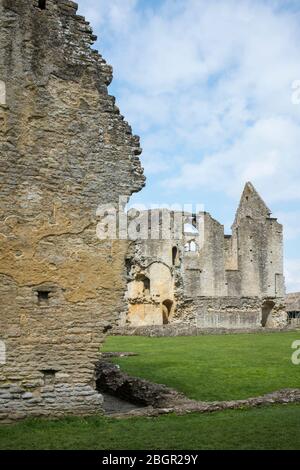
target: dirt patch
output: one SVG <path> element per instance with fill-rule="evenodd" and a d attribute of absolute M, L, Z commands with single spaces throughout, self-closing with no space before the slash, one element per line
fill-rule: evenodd
<path fill-rule="evenodd" d="M 123 400 L 115 396 L 102 392 L 103 398 L 104 398 L 103 407 L 105 414 L 108 415 L 120 414 L 135 412 L 139 410 L 143 410 L 144 407 L 141 405 L 136 405 L 132 403 Z"/>

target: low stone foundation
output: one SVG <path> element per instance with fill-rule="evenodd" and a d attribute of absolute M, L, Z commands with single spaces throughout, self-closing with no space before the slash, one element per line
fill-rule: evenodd
<path fill-rule="evenodd" d="M 115 418 L 138 417 L 155 417 L 166 414 L 175 413 L 178 415 L 182 415 L 190 413 L 208 413 L 227 410 L 228 409 L 241 409 L 258 407 L 263 406 L 268 406 L 276 404 L 300 403 L 300 389 L 284 389 L 261 396 L 242 400 L 224 401 L 212 402 L 200 402 L 186 399 L 186 403 L 171 404 L 167 407 L 160 408 L 148 407 L 141 409 L 132 410 L 126 413 L 118 413 L 111 415 Z"/>
<path fill-rule="evenodd" d="M 90 386 L 79 384 L 72 386 L 68 384 L 57 384 L 55 385 L 47 385 L 43 387 L 37 392 L 31 392 L 23 390 L 17 386 L 9 386 L 0 388 L 0 421 L 9 422 L 30 417 L 62 417 L 68 415 L 75 415 L 74 410 L 76 410 L 76 415 L 89 415 L 102 414 L 103 396 Z"/>
<path fill-rule="evenodd" d="M 265 395 L 242 400 L 222 401 L 207 402 L 194 400 L 188 398 L 181 393 L 164 385 L 153 383 L 146 380 L 131 376 L 121 371 L 117 365 L 102 360 L 98 364 L 96 369 L 97 383 L 97 390 L 107 393 L 120 399 L 143 407 L 133 409 L 123 412 L 110 413 L 110 415 L 115 417 L 138 416 L 156 416 L 169 413 L 183 414 L 193 412 L 206 412 L 221 411 L 227 409 L 238 409 L 246 407 L 254 407 L 275 404 L 300 403 L 300 389 L 285 389 L 273 392 Z"/>
<path fill-rule="evenodd" d="M 110 335 L 117 336 L 138 336 L 161 337 L 191 336 L 215 335 L 234 334 L 258 334 L 274 333 L 292 331 L 297 331 L 297 328 L 290 327 L 278 328 L 262 328 L 264 327 L 254 328 L 199 328 L 180 323 L 174 323 L 166 325 L 155 325 L 135 327 L 125 326 L 127 327 L 116 327 L 110 331 Z"/>
<path fill-rule="evenodd" d="M 169 388 L 164 385 L 156 384 L 140 378 L 130 376 L 120 370 L 118 366 L 106 361 L 100 361 L 96 368 L 96 378 L 97 390 L 100 392 L 105 392 L 132 403 L 147 406 L 152 406 L 156 408 L 183 403 L 187 400 L 185 396 L 175 390 Z"/>

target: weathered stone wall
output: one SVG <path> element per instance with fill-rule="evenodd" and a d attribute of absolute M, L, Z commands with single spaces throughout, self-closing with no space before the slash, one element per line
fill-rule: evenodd
<path fill-rule="evenodd" d="M 107 88 L 112 79 L 112 69 L 97 52 L 90 47 L 96 38 L 84 18 L 76 15 L 77 4 L 66 0 L 47 0 L 45 10 L 38 9 L 38 0 L 0 0 L 0 171 L 1 189 L 0 212 L 0 339 L 6 343 L 6 365 L 0 365 L 0 418 L 11 418 L 32 415 L 53 415 L 69 413 L 86 414 L 101 410 L 101 397 L 95 390 L 94 366 L 106 331 L 124 309 L 124 294 L 126 283 L 124 260 L 127 244 L 115 240 L 100 241 L 96 236 L 96 210 L 98 205 L 108 203 L 118 204 L 119 195 L 129 196 L 143 187 L 144 179 L 138 156 L 141 152 L 138 137 L 132 135 L 131 128 L 120 114 L 113 97 L 109 96 Z"/>
<path fill-rule="evenodd" d="M 176 313 L 175 317 L 184 322 L 199 328 L 209 328 L 242 329 L 259 328 L 263 326 L 271 328 L 282 328 L 286 326 L 286 316 L 284 303 L 284 299 L 276 299 L 269 314 L 266 319 L 266 324 L 262 326 L 262 310 L 263 302 L 260 297 L 199 297 L 192 299 L 186 299 Z"/>
<path fill-rule="evenodd" d="M 300 311 L 300 292 L 295 292 L 297 293 L 290 293 L 286 295 L 286 305 L 287 311 Z"/>
<path fill-rule="evenodd" d="M 146 324 L 163 324 L 163 310 L 166 304 L 166 316 L 169 318 L 172 314 L 175 306 L 174 287 L 174 269 L 172 266 L 172 242 L 168 241 L 162 245 L 158 240 L 148 240 L 139 243 L 139 247 L 130 260 L 130 269 L 128 275 L 128 288 L 127 292 L 128 310 L 123 319 L 123 323 L 126 321 L 136 326 Z M 143 251 L 143 256 L 139 257 L 138 252 Z"/>
<path fill-rule="evenodd" d="M 293 293 L 287 294 L 286 299 L 286 308 L 288 315 L 288 320 L 289 324 L 293 327 L 299 327 L 300 325 L 300 292 L 295 292 L 297 293 Z"/>
<path fill-rule="evenodd" d="M 224 235 L 224 227 L 206 212 L 196 214 L 184 214 L 183 219 L 198 220 L 198 230 L 186 232 L 182 223 L 181 239 L 171 231 L 170 236 L 165 238 L 162 229 L 155 240 L 151 239 L 151 222 L 147 239 L 138 239 L 132 244 L 131 251 L 128 290 L 129 311 L 122 324 L 128 323 L 134 326 L 151 325 L 159 325 L 164 323 L 164 301 L 170 298 L 172 302 L 172 308 L 167 318 L 168 322 L 181 322 L 201 328 L 232 328 L 283 327 L 287 322 L 284 299 L 285 293 L 283 271 L 283 235 L 282 226 L 274 219 L 270 217 L 270 211 L 251 184 L 247 183 L 244 190 L 232 229 L 232 235 Z M 150 288 L 146 295 L 141 289 L 138 293 L 132 286 L 138 286 L 138 277 L 141 273 L 149 279 Z M 164 210 L 160 217 L 162 227 L 164 218 L 169 219 L 175 218 L 175 214 Z M 142 214 L 144 218 L 152 221 L 152 212 Z M 151 273 L 154 264 L 158 269 Z M 155 289 L 154 285 L 159 285 L 160 289 Z M 174 248 L 177 254 L 174 260 Z"/>
<path fill-rule="evenodd" d="M 283 274 L 283 229 L 282 225 L 278 223 L 276 219 L 270 217 L 271 212 L 250 183 L 247 183 L 242 196 L 241 200 L 232 229 L 233 233 L 232 245 L 237 247 L 238 268 L 241 278 L 240 296 L 259 295 L 265 297 L 285 297 L 285 290 Z"/>

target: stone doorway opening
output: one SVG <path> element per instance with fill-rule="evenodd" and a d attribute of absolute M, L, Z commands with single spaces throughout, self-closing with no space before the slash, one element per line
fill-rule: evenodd
<path fill-rule="evenodd" d="M 169 319 L 172 311 L 173 303 L 171 300 L 167 299 L 168 300 L 163 301 L 162 306 L 162 314 L 163 324 L 167 324 L 169 323 Z"/>
<path fill-rule="evenodd" d="M 263 303 L 262 310 L 262 316 L 261 323 L 262 327 L 264 327 L 268 326 L 268 321 L 275 305 L 275 303 L 271 301 L 266 301 Z"/>

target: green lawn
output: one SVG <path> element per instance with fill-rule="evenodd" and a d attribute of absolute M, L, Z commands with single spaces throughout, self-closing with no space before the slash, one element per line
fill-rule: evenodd
<path fill-rule="evenodd" d="M 168 415 L 157 418 L 135 418 L 120 420 L 97 418 L 82 419 L 78 418 L 66 419 L 57 421 L 37 420 L 31 420 L 13 425 L 0 425 L 0 449 L 77 449 L 81 450 L 96 449 L 127 449 L 131 450 L 146 449 L 175 449 L 276 449 L 300 449 L 300 405 L 287 405 L 254 409 L 230 411 L 208 414 L 194 414 L 183 416 Z"/>
<path fill-rule="evenodd" d="M 84 419 L 76 418 L 68 418 L 55 421 L 51 420 L 28 420 L 11 425 L 0 425 L 0 449 L 154 449 L 196 449 L 300 449 L 300 404 L 266 406 L 254 409 L 230 410 L 208 414 L 189 414 L 184 416 L 168 415 L 157 418 L 129 418 L 120 420 L 97 417 Z M 300 338 L 300 332 L 240 335 L 163 338 L 128 337 L 109 337 L 105 345 L 105 351 L 136 351 L 140 356 L 114 359 L 123 369 L 134 375 L 171 386 L 183 392 L 189 397 L 204 400 L 216 400 L 245 398 L 289 387 L 300 387 L 300 366 L 291 365 L 292 341 Z"/>
<path fill-rule="evenodd" d="M 140 354 L 134 357 L 117 358 L 113 361 L 120 364 L 121 368 L 130 374 L 145 378 L 155 382 L 165 384 L 185 393 L 190 398 L 206 401 L 240 399 L 256 396 L 284 388 L 300 388 L 300 366 L 293 365 L 291 361 L 292 350 L 291 345 L 293 341 L 300 338 L 300 332 L 259 334 L 216 335 L 212 336 L 152 338 L 146 337 L 109 337 L 105 344 L 104 351 L 131 351 Z"/>

